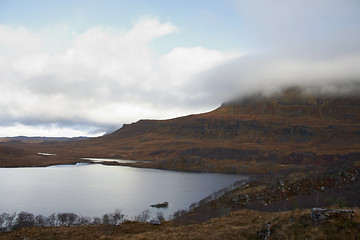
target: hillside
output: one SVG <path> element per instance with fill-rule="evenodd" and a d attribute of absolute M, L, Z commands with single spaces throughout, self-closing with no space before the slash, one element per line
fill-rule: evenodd
<path fill-rule="evenodd" d="M 15 142 L 34 143 L 54 142 L 69 142 L 83 140 L 89 138 L 87 137 L 75 137 L 71 138 L 63 137 L 32 137 L 22 136 L 18 136 L 16 137 L 0 137 L 0 142 Z"/>
<path fill-rule="evenodd" d="M 192 171 L 226 172 L 233 173 L 253 173 L 280 172 L 284 170 L 304 168 L 308 166 L 324 166 L 337 161 L 345 161 L 360 156 L 360 99 L 357 95 L 337 96 L 316 95 L 312 93 L 308 93 L 298 88 L 290 88 L 276 95 L 269 96 L 255 95 L 221 105 L 218 109 L 208 113 L 193 115 L 167 120 L 141 120 L 135 123 L 125 125 L 114 133 L 101 137 L 69 143 L 50 143 L 34 144 L 14 143 L 10 146 L 13 146 L 39 152 L 49 152 L 65 157 L 97 157 L 142 160 L 149 163 L 137 163 L 136 166 Z"/>
<path fill-rule="evenodd" d="M 359 209 L 354 209 L 355 217 L 351 218 L 338 217 L 316 224 L 313 223 L 310 218 L 310 210 L 299 210 L 273 213 L 248 210 L 243 210 L 235 212 L 221 218 L 213 219 L 203 223 L 177 226 L 172 222 L 166 222 L 158 226 L 148 224 L 150 223 L 128 222 L 123 223 L 119 226 L 114 226 L 98 225 L 94 226 L 50 227 L 39 227 L 25 228 L 18 230 L 4 233 L 0 233 L 1 239 L 74 239 L 183 239 L 347 239 L 359 239 L 359 234 L 358 230 L 360 226 Z"/>
<path fill-rule="evenodd" d="M 310 93 L 298 88 L 292 88 L 275 95 L 268 96 L 259 94 L 225 103 L 211 112 L 166 120 L 141 120 L 135 123 L 125 125 L 114 133 L 101 137 L 71 142 L 53 142 L 31 143 L 20 141 L 0 143 L 0 166 L 42 166 L 63 163 L 75 163 L 85 157 L 94 157 L 141 160 L 145 162 L 126 164 L 130 166 L 190 171 L 237 173 L 255 173 L 248 181 L 216 193 L 191 205 L 188 209 L 174 213 L 173 219 L 158 226 L 136 222 L 126 222 L 118 226 L 95 225 L 91 226 L 49 227 L 32 227 L 0 234 L 0 238 L 13 239 L 23 238 L 40 239 L 48 238 L 59 239 L 81 239 L 85 237 L 89 239 L 157 239 L 161 238 L 182 239 L 224 239 L 265 239 L 271 231 L 271 239 L 359 239 L 359 220 L 360 148 L 360 95 L 343 95 L 333 96 Z M 356 215 L 350 218 L 340 216 L 315 224 L 310 217 L 311 207 L 352 208 Z M 37 153 L 51 153 L 56 155 L 44 156 Z"/>
<path fill-rule="evenodd" d="M 31 148 L 32 145 L 30 145 L 27 143 L 25 147 L 22 142 L 20 147 L 18 143 L 11 143 L 11 145 L 16 145 L 16 147 L 10 146 L 6 146 L 0 145 L 0 167 L 10 167 L 33 166 L 47 166 L 61 164 L 73 164 L 77 163 L 80 159 L 71 157 L 54 155 L 50 156 L 42 155 L 34 149 Z"/>

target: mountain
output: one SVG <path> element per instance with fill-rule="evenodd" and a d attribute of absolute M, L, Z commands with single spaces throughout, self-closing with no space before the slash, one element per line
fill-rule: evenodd
<path fill-rule="evenodd" d="M 97 157 L 142 160 L 148 162 L 134 164 L 138 166 L 178 170 L 239 173 L 260 173 L 285 171 L 302 168 L 309 166 L 325 167 L 338 161 L 344 162 L 360 156 L 360 95 L 335 96 L 310 93 L 300 88 L 288 88 L 280 93 L 269 96 L 259 94 L 222 104 L 219 108 L 207 113 L 192 115 L 166 120 L 141 120 L 135 123 L 126 125 L 111 134 L 96 138 L 67 143 L 44 143 L 30 147 L 41 152 L 53 152 L 65 157 Z"/>
<path fill-rule="evenodd" d="M 0 148 L 0 167 L 18 167 L 41 166 L 47 166 L 61 164 L 74 164 L 80 161 L 78 158 L 71 157 L 60 155 L 45 155 L 41 154 L 35 149 L 37 149 L 36 145 L 30 143 L 14 142 L 8 143 L 1 143 Z"/>
<path fill-rule="evenodd" d="M 88 139 L 88 137 L 74 137 L 70 138 L 66 137 L 32 137 L 22 136 L 18 136 L 16 137 L 0 137 L 0 142 L 9 142 L 20 141 L 28 143 L 34 143 L 53 142 L 64 142 L 69 141 L 67 142 L 73 141 L 77 141 L 81 140 Z"/>
<path fill-rule="evenodd" d="M 39 166 L 63 163 L 74 163 L 85 157 L 97 157 L 141 160 L 146 162 L 131 163 L 132 166 L 179 170 L 236 173 L 270 173 L 252 175 L 247 182 L 240 182 L 190 205 L 189 210 L 180 210 L 175 213 L 173 221 L 154 226 L 143 223 L 127 222 L 115 227 L 111 226 L 114 234 L 106 237 L 117 239 L 121 237 L 123 233 L 134 238 L 166 238 L 180 236 L 207 238 L 212 231 L 220 237 L 237 238 L 241 236 L 248 239 L 267 238 L 281 239 L 294 238 L 320 238 L 357 239 L 359 226 L 360 146 L 360 94 L 336 95 L 321 94 L 298 88 L 289 88 L 277 94 L 269 95 L 257 94 L 225 103 L 212 112 L 165 120 L 143 120 L 126 125 L 111 134 L 100 137 L 71 142 L 53 142 L 31 143 L 20 141 L 0 143 L 0 166 Z M 59 228 L 28 228 L 8 233 L 8 238 L 15 239 L 19 236 L 39 236 L 39 230 L 43 238 L 63 231 L 73 238 L 88 233 L 89 238 L 97 239 L 103 237 L 105 224 L 90 227 L 86 226 Z M 312 207 L 330 207 L 334 209 L 335 217 L 316 223 L 310 216 Z M 343 206 L 352 208 L 354 216 L 346 217 L 338 214 Z M 40 155 L 36 153 L 51 153 L 56 155 Z"/>

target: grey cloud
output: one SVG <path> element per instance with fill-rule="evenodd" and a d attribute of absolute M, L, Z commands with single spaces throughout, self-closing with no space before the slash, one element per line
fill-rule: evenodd
<path fill-rule="evenodd" d="M 234 1 L 239 13 L 240 31 L 247 34 L 243 36 L 253 47 L 253 51 L 246 56 L 230 61 L 201 74 L 190 84 L 184 86 L 183 92 L 191 92 L 195 95 L 190 101 L 196 101 L 202 104 L 212 104 L 224 102 L 228 100 L 257 92 L 271 93 L 278 91 L 282 88 L 294 85 L 319 89 L 324 92 L 342 92 L 360 81 L 360 71 L 358 65 L 360 61 L 360 2 L 356 0 L 346 0 L 342 1 L 330 0 L 313 1 L 309 0 L 299 1 L 287 1 L 277 0 L 273 1 L 259 0 L 251 1 Z"/>
<path fill-rule="evenodd" d="M 306 86 L 316 86 L 319 91 L 332 92 L 347 91 L 347 87 L 340 89 L 340 85 L 350 86 L 360 82 L 360 2 L 356 0 L 280 1 L 251 0 L 253 1 L 235 1 L 239 12 L 239 18 L 242 23 L 240 31 L 253 47 L 253 51 L 246 56 L 234 59 L 219 51 L 212 51 L 200 48 L 180 48 L 167 54 L 163 63 L 154 57 L 145 40 L 139 48 L 132 39 L 124 38 L 122 34 L 114 35 L 101 28 L 96 28 L 86 32 L 70 50 L 39 59 L 40 70 L 29 73 L 27 65 L 33 64 L 30 56 L 23 68 L 11 68 L 11 63 L 0 66 L 2 80 L 0 86 L 9 92 L 0 102 L 0 126 L 6 126 L 15 123 L 21 123 L 28 126 L 54 124 L 60 127 L 73 127 L 79 129 L 90 129 L 89 132 L 110 132 L 123 124 L 143 118 L 163 118 L 166 111 L 168 117 L 178 114 L 195 113 L 206 109 L 210 110 L 231 99 L 261 91 L 268 93 L 275 92 L 284 87 L 295 85 Z M 197 72 L 191 68 L 193 58 L 204 70 Z M 204 63 L 211 57 L 216 64 L 209 70 Z M 101 36 L 107 41 L 94 44 L 92 40 L 94 36 Z M 181 67 L 187 64 L 189 74 L 184 76 Z M 116 47 L 103 52 L 101 46 L 111 46 Z M 137 32 L 136 40 L 142 39 L 142 32 Z M 119 39 L 126 42 L 125 47 L 119 43 Z M 16 97 L 12 94 L 8 91 L 16 91 Z"/>
<path fill-rule="evenodd" d="M 261 0 L 255 0 L 251 1 L 235 1 L 243 28 L 242 31 L 246 32 L 246 37 L 251 41 L 256 43 L 258 49 L 264 50 L 274 53 L 286 53 L 290 52 L 298 54 L 313 52 L 313 55 L 320 54 L 342 54 L 345 52 L 350 53 L 354 50 L 360 50 L 359 42 L 360 38 L 359 26 L 360 22 L 360 2 L 356 0 L 345 0 L 341 1 L 333 0 L 319 0 L 315 1 L 309 0 L 296 1 L 292 0 L 288 1 L 278 0 L 271 1 Z"/>
<path fill-rule="evenodd" d="M 252 94 L 258 92 L 262 92 L 266 94 L 277 92 L 284 88 L 293 86 L 314 87 L 324 92 L 328 92 L 334 94 L 337 92 L 345 92 L 353 86 L 353 84 L 360 83 L 360 70 L 357 66 L 360 61 L 360 54 L 343 57 L 315 59 L 310 56 L 300 58 L 292 57 L 256 55 L 243 57 L 229 62 L 211 70 L 205 73 L 197 79 L 196 83 L 186 88 L 200 93 L 197 100 L 203 103 L 213 104 L 227 101 L 231 99 Z"/>

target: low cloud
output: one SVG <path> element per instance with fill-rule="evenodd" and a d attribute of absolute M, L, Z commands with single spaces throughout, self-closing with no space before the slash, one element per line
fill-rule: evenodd
<path fill-rule="evenodd" d="M 91 126 L 101 131 L 118 127 L 125 123 L 136 121 L 142 118 L 152 118 L 163 119 L 205 110 L 210 106 L 195 104 L 190 100 L 196 92 L 181 87 L 185 84 L 194 81 L 196 75 L 217 65 L 240 56 L 240 53 L 229 53 L 198 47 L 188 48 L 176 47 L 162 56 L 158 56 L 151 50 L 150 43 L 158 38 L 170 34 L 177 34 L 178 28 L 170 23 L 161 23 L 156 19 L 143 19 L 126 32 L 101 26 L 91 28 L 82 33 L 74 34 L 69 47 L 54 51 L 40 48 L 45 41 L 44 34 L 34 33 L 25 28 L 0 25 L 0 35 L 4 36 L 0 42 L 0 86 L 2 93 L 0 100 L 0 106 L 2 113 L 0 120 L 0 125 L 11 127 L 17 124 L 24 126 L 43 126 L 51 124 L 60 128 L 64 126 Z M 94 128 L 87 133 L 94 133 Z"/>
<path fill-rule="evenodd" d="M 356 0 L 322 0 L 284 1 L 280 0 L 270 1 L 263 0 L 241 1 L 234 0 L 234 5 L 239 14 L 238 19 L 241 24 L 238 30 L 244 33 L 244 42 L 251 46 L 248 54 L 215 67 L 201 74 L 195 84 L 186 86 L 187 90 L 196 87 L 200 102 L 224 102 L 230 99 L 237 98 L 257 92 L 262 92 L 266 94 L 277 92 L 283 88 L 291 86 L 311 87 L 325 93 L 333 93 L 346 92 L 360 82 L 360 68 L 358 67 L 360 60 L 360 2 Z"/>
<path fill-rule="evenodd" d="M 339 57 L 318 59 L 270 56 L 259 55 L 255 56 L 246 56 L 226 63 L 221 66 L 212 69 L 202 75 L 197 82 L 196 88 L 203 93 L 203 99 L 210 99 L 214 102 L 224 102 L 234 98 L 253 94 L 259 92 L 269 94 L 277 92 L 284 88 L 294 86 L 298 86 L 308 88 L 316 88 L 322 93 L 329 93 L 334 94 L 351 90 L 355 83 L 360 83 L 360 68 L 357 66 L 360 61 L 360 55 L 355 54 L 353 55 Z"/>
<path fill-rule="evenodd" d="M 239 14 L 239 20 L 243 25 L 241 30 L 247 34 L 244 38 L 253 43 L 254 50 L 278 55 L 287 54 L 295 55 L 304 57 L 310 55 L 314 58 L 338 55 L 349 54 L 360 50 L 360 33 L 359 29 L 360 23 L 360 2 L 357 0 L 344 0 L 340 1 L 336 0 L 304 0 L 300 1 L 292 0 L 287 1 L 281 0 L 275 0 L 271 1 L 263 0 L 253 0 L 249 1 L 233 0 L 234 4 Z"/>
<path fill-rule="evenodd" d="M 151 43 L 171 34 L 185 34 L 171 23 L 162 23 L 155 19 L 146 18 L 136 23 L 127 31 L 101 26 L 95 26 L 80 33 L 71 31 L 69 27 L 60 26 L 59 30 L 54 29 L 37 32 L 19 26 L 0 25 L 0 88 L 2 92 L 0 99 L 0 135 L 7 135 L 6 130 L 26 129 L 30 128 L 44 129 L 50 125 L 55 133 L 55 129 L 67 129 L 88 134 L 103 133 L 127 123 L 146 118 L 162 119 L 211 110 L 224 102 L 257 92 L 268 94 L 276 92 L 285 87 L 294 86 L 314 87 L 323 93 L 334 93 L 345 92 L 360 83 L 360 4 L 358 0 L 320 0 L 288 1 L 276 0 L 271 2 L 264 0 L 241 1 L 233 0 L 234 8 L 238 13 L 238 29 L 233 29 L 242 33 L 240 51 L 226 52 L 197 46 L 191 47 L 174 46 L 169 52 L 160 55 L 152 50 Z M 58 32 L 58 38 L 49 37 Z"/>

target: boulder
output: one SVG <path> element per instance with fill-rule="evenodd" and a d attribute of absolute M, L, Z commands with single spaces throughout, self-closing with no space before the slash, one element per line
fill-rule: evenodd
<path fill-rule="evenodd" d="M 353 210 L 341 209 L 329 209 L 317 208 L 313 208 L 311 213 L 310 216 L 312 221 L 316 223 L 317 222 L 324 220 L 337 217 L 354 217 L 354 212 Z"/>
<path fill-rule="evenodd" d="M 154 219 L 149 222 L 151 225 L 160 225 L 161 223 L 161 221 Z"/>

